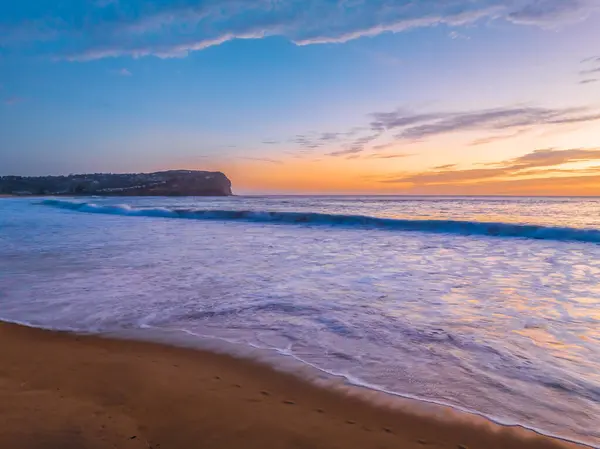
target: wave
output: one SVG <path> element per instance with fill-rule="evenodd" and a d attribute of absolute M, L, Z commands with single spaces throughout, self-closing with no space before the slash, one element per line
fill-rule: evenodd
<path fill-rule="evenodd" d="M 183 209 L 167 208 L 134 208 L 128 205 L 99 205 L 92 203 L 49 199 L 41 201 L 42 205 L 81 212 L 129 216 L 228 221 L 242 221 L 264 223 L 302 224 L 384 229 L 404 231 L 416 231 L 420 232 L 486 236 L 582 242 L 600 243 L 600 230 L 563 227 L 552 227 L 536 225 L 452 220 L 419 220 L 386 218 L 358 215 L 348 215 L 305 212 L 280 212 L 236 210 Z"/>

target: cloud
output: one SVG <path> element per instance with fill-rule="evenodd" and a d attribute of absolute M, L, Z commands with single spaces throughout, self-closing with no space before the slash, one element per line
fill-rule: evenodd
<path fill-rule="evenodd" d="M 376 150 L 382 150 L 386 149 L 391 148 L 397 145 L 396 142 L 391 142 L 389 143 L 381 144 L 373 146 L 373 149 Z"/>
<path fill-rule="evenodd" d="M 438 194 L 451 195 L 528 195 L 532 196 L 539 195 L 571 196 L 580 195 L 595 195 L 600 187 L 600 176 L 598 171 L 585 170 L 584 175 L 574 176 L 555 176 L 548 174 L 544 177 L 513 179 L 493 179 L 470 183 L 463 183 L 440 185 L 423 185 L 419 186 L 413 185 L 394 184 L 393 187 L 406 193 L 422 195 L 434 195 Z"/>
<path fill-rule="evenodd" d="M 25 100 L 24 98 L 15 96 L 14 96 L 6 98 L 4 101 L 3 101 L 5 105 L 11 106 L 24 102 Z"/>
<path fill-rule="evenodd" d="M 266 140 L 261 142 L 264 144 L 271 145 L 279 144 L 278 143 L 280 142 L 273 140 Z"/>
<path fill-rule="evenodd" d="M 600 73 L 600 67 L 595 67 L 597 68 L 588 69 L 580 71 L 580 74 L 583 75 L 588 75 L 593 74 Z"/>
<path fill-rule="evenodd" d="M 123 76 L 127 77 L 132 76 L 132 72 L 125 68 L 120 68 L 122 69 L 113 70 L 110 72 L 116 75 Z"/>
<path fill-rule="evenodd" d="M 344 133 L 326 132 L 321 135 L 318 140 L 325 142 L 335 141 L 339 139 L 343 134 Z"/>
<path fill-rule="evenodd" d="M 443 119 L 447 115 L 443 113 L 415 114 L 399 110 L 392 112 L 375 112 L 370 115 L 375 119 L 370 125 L 372 129 L 381 131 L 404 127 Z"/>
<path fill-rule="evenodd" d="M 294 43 L 301 45 L 336 43 L 344 43 L 362 37 L 372 37 L 386 32 L 397 33 L 417 28 L 431 27 L 443 24 L 451 26 L 460 26 L 474 23 L 485 18 L 497 18 L 500 14 L 501 6 L 488 4 L 496 2 L 486 2 L 480 1 L 469 5 L 467 1 L 461 1 L 452 5 L 445 1 L 422 2 L 400 1 L 395 4 L 391 4 L 384 0 L 363 0 L 355 3 L 361 7 L 351 9 L 352 14 L 348 14 L 348 10 L 343 10 L 344 15 L 341 21 L 330 23 L 328 29 L 322 23 L 323 29 L 311 32 L 310 28 L 303 30 L 300 37 L 293 38 Z"/>
<path fill-rule="evenodd" d="M 462 34 L 457 31 L 451 31 L 447 36 L 454 40 L 470 40 L 471 38 L 469 36 Z"/>
<path fill-rule="evenodd" d="M 488 144 L 506 140 L 513 138 L 528 132 L 528 129 L 524 129 L 518 130 L 516 132 L 508 134 L 491 136 L 474 140 L 469 144 L 472 146 L 486 145 Z"/>
<path fill-rule="evenodd" d="M 368 126 L 353 128 L 346 132 L 333 132 L 298 134 L 288 141 L 295 144 L 300 148 L 296 152 L 307 153 L 320 148 L 325 148 L 329 151 L 327 155 L 335 157 L 357 155 L 367 149 L 378 152 L 401 145 L 405 146 L 426 139 L 454 133 L 477 132 L 493 132 L 491 136 L 471 141 L 470 146 L 484 145 L 513 138 L 540 128 L 544 129 L 572 124 L 600 121 L 600 111 L 586 107 L 574 107 L 552 108 L 533 106 L 510 106 L 496 108 L 465 111 L 438 111 L 422 113 L 400 109 L 390 112 L 375 112 L 368 115 L 371 119 Z M 370 145 L 382 136 L 393 137 L 393 141 L 374 145 Z"/>
<path fill-rule="evenodd" d="M 236 39 L 260 39 L 271 36 L 281 36 L 298 45 L 342 43 L 355 39 L 387 33 L 399 33 L 412 29 L 444 25 L 455 28 L 483 21 L 502 20 L 514 23 L 550 27 L 585 19 L 598 8 L 598 0 L 514 0 L 509 2 L 502 0 L 435 0 L 418 2 L 413 0 L 288 0 L 179 0 L 175 1 L 153 0 L 96 0 L 84 3 L 64 14 L 64 10 L 50 2 L 38 2 L 27 10 L 29 15 L 0 28 L 0 45 L 26 40 L 35 41 L 41 38 L 54 40 L 61 51 L 60 57 L 72 61 L 87 61 L 111 57 L 133 57 L 156 56 L 162 58 L 183 57 L 194 51 L 198 51 Z"/>
<path fill-rule="evenodd" d="M 307 149 L 315 149 L 320 147 L 324 144 L 318 141 L 318 139 L 314 139 L 312 136 L 308 135 L 298 134 L 289 141 L 296 144 L 302 148 Z"/>
<path fill-rule="evenodd" d="M 278 164 L 279 165 L 284 163 L 281 161 L 268 158 L 252 157 L 239 157 L 239 159 L 241 159 L 259 162 L 265 162 L 274 164 Z"/>
<path fill-rule="evenodd" d="M 369 143 L 377 139 L 382 134 L 378 131 L 377 133 L 359 137 L 353 140 L 353 141 L 346 145 L 345 149 L 336 151 L 329 153 L 329 156 L 344 156 L 356 154 L 362 152 Z"/>
<path fill-rule="evenodd" d="M 514 177 L 521 176 L 532 176 L 556 174 L 575 174 L 573 173 L 581 174 L 600 173 L 600 166 L 593 166 L 593 167 L 573 169 L 550 168 L 544 169 L 540 169 L 528 170 L 508 175 Z"/>
<path fill-rule="evenodd" d="M 408 157 L 413 155 L 409 153 L 404 153 L 388 154 L 374 153 L 376 154 L 371 154 L 364 157 L 367 159 L 386 159 L 403 158 Z"/>
<path fill-rule="evenodd" d="M 554 168 L 565 164 L 600 160 L 600 148 L 576 148 L 567 150 L 545 149 L 537 150 L 519 157 L 491 164 L 495 167 L 456 170 L 454 165 L 440 166 L 428 171 L 408 174 L 403 174 L 399 177 L 393 176 L 380 180 L 381 183 L 410 184 L 418 186 L 445 185 L 453 185 L 500 178 L 510 178 L 552 173 L 586 173 L 599 171 L 598 167 L 585 169 L 560 169 Z"/>
<path fill-rule="evenodd" d="M 369 127 L 354 127 L 349 130 L 344 132 L 327 132 L 317 133 L 313 132 L 304 134 L 299 134 L 288 140 L 300 147 L 300 151 L 307 152 L 323 147 L 330 147 L 333 145 L 344 148 L 343 150 L 334 151 L 329 155 L 337 156 L 341 156 L 360 152 L 367 144 L 378 137 L 379 133 L 375 136 L 369 135 L 356 137 L 365 131 L 369 131 Z"/>
<path fill-rule="evenodd" d="M 408 183 L 418 185 L 435 185 L 462 182 L 496 177 L 505 174 L 505 170 L 501 168 L 495 169 L 474 169 L 450 171 L 444 170 L 440 171 L 424 172 L 398 178 L 387 179 L 380 182 L 384 183 Z"/>
<path fill-rule="evenodd" d="M 589 63 L 600 63 L 600 56 L 592 56 L 594 57 L 589 57 L 582 60 L 581 62 L 582 64 Z"/>
<path fill-rule="evenodd" d="M 596 82 L 598 80 L 589 76 L 589 75 L 593 75 L 600 74 L 600 57 L 595 56 L 584 59 L 580 63 L 585 67 L 579 71 L 579 76 L 585 77 L 579 81 L 579 84 L 588 84 Z"/>
<path fill-rule="evenodd" d="M 554 27 L 560 24 L 578 22 L 588 17 L 592 12 L 598 8 L 597 2 L 590 0 L 539 0 L 535 1 L 522 2 L 522 6 L 508 15 L 508 19 L 514 23 L 525 24 L 532 24 L 547 27 Z"/>
<path fill-rule="evenodd" d="M 333 157 L 351 155 L 359 153 L 364 149 L 361 148 L 347 148 L 349 149 L 335 151 L 327 154 L 330 156 L 335 156 Z"/>
<path fill-rule="evenodd" d="M 468 131 L 504 131 L 521 128 L 523 132 L 533 127 L 590 122 L 600 120 L 600 112 L 581 107 L 575 108 L 549 108 L 526 106 L 519 106 L 469 111 L 422 113 L 412 113 L 401 110 L 395 112 L 377 113 L 372 114 L 374 121 L 370 124 L 373 130 L 400 130 L 396 135 L 396 139 L 407 140 L 419 140 L 445 134 Z"/>
<path fill-rule="evenodd" d="M 315 140 L 320 143 L 341 142 L 345 141 L 357 135 L 362 131 L 368 130 L 368 128 L 358 127 L 352 127 L 349 131 L 343 132 L 324 132 L 317 136 Z"/>
<path fill-rule="evenodd" d="M 94 48 L 81 52 L 74 52 L 58 58 L 73 62 L 83 62 L 109 58 L 127 57 L 138 58 L 149 56 L 154 56 L 162 59 L 179 58 L 187 57 L 190 52 L 203 50 L 210 47 L 222 44 L 233 39 L 256 39 L 264 37 L 261 33 L 255 34 L 249 33 L 237 35 L 229 34 L 212 39 L 198 41 L 187 39 L 181 43 L 175 44 L 146 45 L 134 46 L 130 48 L 120 47 L 104 47 Z"/>
<path fill-rule="evenodd" d="M 564 150 L 557 150 L 549 148 L 537 150 L 520 157 L 501 163 L 499 165 L 505 165 L 508 170 L 521 170 L 525 169 L 560 165 L 568 163 L 585 161 L 600 160 L 600 148 L 586 149 L 581 148 Z"/>

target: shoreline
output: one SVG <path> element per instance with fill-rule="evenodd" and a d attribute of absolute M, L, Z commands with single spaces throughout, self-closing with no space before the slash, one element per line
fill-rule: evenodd
<path fill-rule="evenodd" d="M 495 425 L 505 428 L 519 429 L 534 434 L 591 449 L 600 449 L 600 447 L 566 436 L 549 432 L 524 424 L 507 422 L 500 418 L 457 405 L 390 390 L 380 386 L 371 384 L 358 378 L 351 378 L 347 374 L 331 371 L 316 365 L 291 353 L 283 352 L 274 348 L 256 346 L 251 344 L 233 341 L 223 337 L 204 334 L 191 333 L 187 330 L 177 329 L 168 330 L 148 327 L 128 331 L 104 334 L 91 334 L 122 340 L 142 341 L 219 354 L 260 364 L 278 372 L 282 372 L 322 389 L 333 391 L 337 394 L 354 397 L 375 407 L 382 407 L 428 418 L 436 417 L 443 420 Z M 28 326 L 28 323 L 15 323 Z M 78 332 L 67 330 L 63 332 Z"/>
<path fill-rule="evenodd" d="M 585 446 L 545 436 L 523 427 L 498 425 L 482 417 L 443 411 L 432 415 L 366 401 L 361 395 L 349 394 L 342 388 L 325 388 L 287 372 L 277 371 L 259 361 L 202 349 L 171 346 L 161 343 L 50 331 L 0 321 L 0 447 L 35 448 L 39 447 L 84 448 L 125 447 L 153 448 L 224 447 L 291 447 L 306 448 L 321 447 L 486 448 L 573 448 Z"/>

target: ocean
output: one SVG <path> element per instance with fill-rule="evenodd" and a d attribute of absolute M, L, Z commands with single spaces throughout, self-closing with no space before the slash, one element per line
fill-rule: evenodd
<path fill-rule="evenodd" d="M 0 319 L 40 327 L 70 331 L 148 336 L 148 332 L 201 341 L 211 338 L 243 347 L 259 348 L 345 379 L 348 383 L 398 395 L 442 404 L 484 415 L 500 423 L 522 425 L 538 431 L 600 447 L 600 198 L 378 197 L 242 196 L 221 198 L 12 198 L 0 200 Z"/>

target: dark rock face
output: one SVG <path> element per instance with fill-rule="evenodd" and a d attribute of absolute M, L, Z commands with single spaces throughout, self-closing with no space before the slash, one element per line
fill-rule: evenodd
<path fill-rule="evenodd" d="M 223 173 L 217 172 L 182 170 L 169 171 L 150 173 L 126 174 L 89 174 L 62 176 L 31 177 L 11 176 L 0 177 L 0 193 L 22 195 L 101 195 L 124 196 L 227 196 L 232 195 L 231 182 Z"/>

